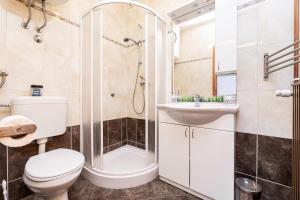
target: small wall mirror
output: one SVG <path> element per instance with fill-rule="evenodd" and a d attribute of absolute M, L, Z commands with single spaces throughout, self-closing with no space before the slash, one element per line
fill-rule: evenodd
<path fill-rule="evenodd" d="M 173 92 L 175 93 L 179 92 L 180 96 L 191 96 L 198 94 L 203 97 L 209 97 L 217 95 L 216 86 L 216 79 L 214 62 L 215 29 L 215 4 L 214 0 L 195 0 L 197 1 L 190 2 L 168 13 L 173 21 L 173 28 L 172 28 L 174 35 L 173 55 L 174 59 L 173 72 Z"/>

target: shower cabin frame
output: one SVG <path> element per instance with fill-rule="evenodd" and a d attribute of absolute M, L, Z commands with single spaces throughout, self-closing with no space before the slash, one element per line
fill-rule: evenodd
<path fill-rule="evenodd" d="M 165 58 L 161 57 L 163 60 L 163 67 L 167 67 L 164 71 L 164 80 L 160 80 L 166 82 L 167 77 L 168 55 L 167 51 L 168 39 L 167 25 L 166 20 L 155 11 L 144 4 L 128 0 L 106 0 L 98 3 L 82 15 L 80 25 L 81 29 L 80 33 L 81 57 L 80 64 L 81 62 L 81 121 L 80 148 L 81 152 L 85 154 L 84 145 L 84 137 L 83 102 L 84 88 L 83 84 L 84 68 L 83 49 L 84 43 L 83 24 L 84 26 L 83 19 L 90 14 L 90 53 L 89 57 L 90 61 L 91 79 L 90 83 L 92 87 L 88 89 L 91 97 L 90 102 L 90 132 L 89 144 L 90 142 L 90 154 L 86 155 L 86 160 L 83 175 L 95 184 L 102 187 L 113 188 L 126 188 L 127 186 L 132 187 L 143 184 L 157 177 L 158 173 L 158 119 L 156 107 L 157 103 L 165 103 L 167 100 L 168 83 L 163 84 L 165 93 L 163 95 L 164 102 L 158 102 L 158 78 L 159 66 L 158 31 L 159 21 L 163 25 L 163 29 L 161 29 L 163 45 L 163 51 Z M 148 166 L 144 169 L 149 168 L 148 173 L 147 171 L 139 170 L 135 173 L 124 174 L 124 176 L 118 174 L 115 176 L 112 174 L 108 174 L 103 171 L 103 148 L 104 150 L 103 141 L 103 81 L 103 53 L 103 37 L 102 14 L 101 7 L 115 4 L 126 4 L 135 6 L 145 10 L 145 48 L 144 66 L 145 72 L 145 121 L 148 123 L 145 123 L 145 150 L 147 154 L 147 158 Z M 154 53 L 155 75 L 155 123 L 155 154 L 154 163 L 150 164 L 148 157 L 149 153 L 148 145 L 148 133 L 149 115 L 148 111 L 149 103 L 149 92 L 148 88 L 149 78 L 149 63 L 148 52 L 149 48 L 148 39 L 148 23 L 147 25 L 149 15 L 154 16 L 154 25 L 155 29 L 154 33 L 155 39 L 154 43 L 155 45 Z M 100 90 L 100 118 L 101 128 L 100 137 L 101 145 L 100 159 L 96 160 L 94 152 L 95 148 L 94 133 L 94 104 L 93 100 L 94 96 L 94 70 L 94 31 L 94 14 L 100 8 L 100 27 L 97 28 L 100 30 L 100 37 L 98 38 L 100 54 L 100 71 L 101 76 L 100 81 L 101 85 Z M 151 165 L 155 165 L 155 168 L 149 169 Z"/>

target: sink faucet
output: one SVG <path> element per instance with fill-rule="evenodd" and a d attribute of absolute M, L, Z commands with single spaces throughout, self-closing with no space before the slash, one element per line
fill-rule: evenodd
<path fill-rule="evenodd" d="M 194 95 L 195 107 L 200 107 L 200 95 L 199 94 L 196 94 Z"/>

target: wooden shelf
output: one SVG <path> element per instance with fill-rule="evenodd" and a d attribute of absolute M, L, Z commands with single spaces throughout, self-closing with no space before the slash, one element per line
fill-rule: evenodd
<path fill-rule="evenodd" d="M 37 130 L 37 126 L 33 124 L 29 124 L 25 125 L 19 125 L 3 127 L 0 127 L 0 138 L 3 137 L 12 137 L 24 135 L 33 133 Z"/>

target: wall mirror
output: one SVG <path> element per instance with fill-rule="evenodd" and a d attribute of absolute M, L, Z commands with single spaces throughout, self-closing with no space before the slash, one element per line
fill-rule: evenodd
<path fill-rule="evenodd" d="M 216 86 L 216 79 L 214 62 L 215 52 L 215 4 L 214 0 L 195 0 L 197 1 L 190 2 L 176 9 L 167 13 L 173 22 L 172 30 L 174 35 L 173 50 L 173 92 L 178 93 L 182 96 L 191 96 L 198 94 L 202 97 L 209 97 L 217 95 Z"/>

